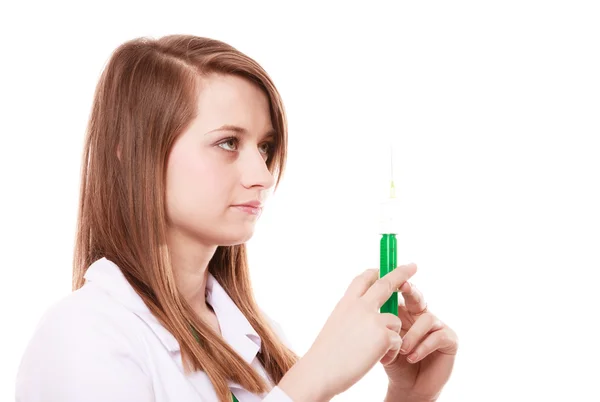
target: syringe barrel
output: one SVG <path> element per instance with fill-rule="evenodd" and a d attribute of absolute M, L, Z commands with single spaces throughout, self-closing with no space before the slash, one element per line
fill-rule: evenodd
<path fill-rule="evenodd" d="M 398 198 L 390 198 L 380 203 L 379 210 L 379 234 L 399 234 L 399 222 L 400 204 Z"/>
<path fill-rule="evenodd" d="M 392 233 L 387 234 L 383 234 L 380 241 L 380 278 L 386 275 L 397 267 L 397 242 L 396 235 Z M 391 313 L 397 316 L 398 314 L 398 295 L 397 291 L 394 291 L 388 300 L 384 303 L 380 309 L 380 313 Z"/>

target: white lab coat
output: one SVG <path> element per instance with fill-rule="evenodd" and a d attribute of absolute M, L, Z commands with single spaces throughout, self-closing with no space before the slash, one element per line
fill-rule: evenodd
<path fill-rule="evenodd" d="M 22 358 L 16 381 L 16 402 L 180 402 L 217 401 L 216 393 L 206 374 L 202 371 L 184 375 L 179 343 L 158 321 L 126 280 L 118 266 L 105 257 L 94 262 L 85 273 L 86 282 L 82 287 L 53 305 L 43 316 Z M 273 386 L 256 356 L 260 349 L 261 339 L 215 278 L 209 273 L 206 288 L 207 301 L 215 311 L 224 339 Z M 230 389 L 240 402 L 294 402 L 276 385 L 267 393 L 260 395 L 252 394 L 230 381 Z M 286 345 L 291 346 L 274 320 L 276 330 Z"/>

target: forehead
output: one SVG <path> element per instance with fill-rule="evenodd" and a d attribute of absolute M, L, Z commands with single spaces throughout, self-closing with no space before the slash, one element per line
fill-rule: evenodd
<path fill-rule="evenodd" d="M 208 131 L 224 125 L 234 125 L 243 127 L 250 131 L 265 131 L 272 128 L 268 97 L 257 85 L 244 78 L 232 75 L 212 74 L 202 79 L 199 91 L 198 102 L 198 125 Z"/>

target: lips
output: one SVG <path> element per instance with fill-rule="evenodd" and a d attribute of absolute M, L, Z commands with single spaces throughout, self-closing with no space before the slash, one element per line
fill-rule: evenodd
<path fill-rule="evenodd" d="M 241 204 L 236 204 L 235 206 L 243 207 L 260 208 L 258 209 L 262 208 L 262 203 L 259 201 L 248 201 L 250 202 L 245 202 Z"/>
<path fill-rule="evenodd" d="M 236 205 L 235 208 L 247 213 L 258 216 L 261 212 L 263 210 L 259 207 L 255 207 L 244 205 Z"/>

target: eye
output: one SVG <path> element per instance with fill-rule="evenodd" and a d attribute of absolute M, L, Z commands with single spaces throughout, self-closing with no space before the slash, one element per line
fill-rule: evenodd
<path fill-rule="evenodd" d="M 273 151 L 273 149 L 274 145 L 271 143 L 264 143 L 260 145 L 263 147 L 263 153 L 264 153 L 269 156 L 270 156 Z"/>
<path fill-rule="evenodd" d="M 228 137 L 222 142 L 217 145 L 219 146 L 232 144 L 232 146 L 237 147 L 239 139 L 235 137 Z M 238 148 L 234 149 L 228 149 L 222 148 L 228 151 L 234 151 Z"/>

